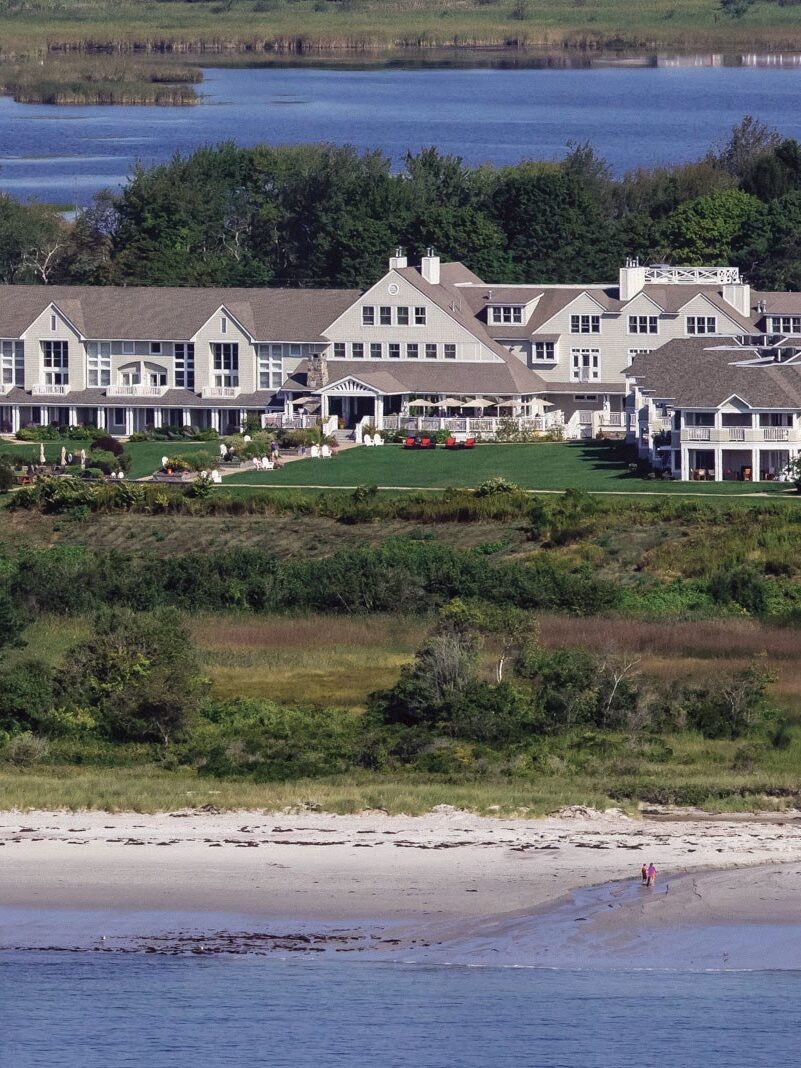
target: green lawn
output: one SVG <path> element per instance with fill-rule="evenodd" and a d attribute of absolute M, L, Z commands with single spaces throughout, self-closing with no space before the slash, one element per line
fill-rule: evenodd
<path fill-rule="evenodd" d="M 469 451 L 450 451 L 441 447 L 428 451 L 405 451 L 400 446 L 386 445 L 380 448 L 353 448 L 330 460 L 302 460 L 289 463 L 281 471 L 263 472 L 250 471 L 226 477 L 225 486 L 237 485 L 353 487 L 360 485 L 406 488 L 444 488 L 450 486 L 474 487 L 490 477 L 501 475 L 529 490 L 549 490 L 582 489 L 592 491 L 642 492 L 765 493 L 793 493 L 792 486 L 776 483 L 679 483 L 648 480 L 632 476 L 611 447 L 595 443 L 543 443 L 539 444 L 505 445 L 486 444 Z"/>
<path fill-rule="evenodd" d="M 132 461 L 129 477 L 135 479 L 152 475 L 160 466 L 162 457 L 201 451 L 208 452 L 211 458 L 217 450 L 215 442 L 135 442 L 125 446 L 127 452 L 131 455 Z M 0 454 L 11 455 L 17 461 L 26 464 L 30 462 L 39 464 L 40 447 L 38 442 L 23 442 L 0 440 Z M 91 456 L 90 441 L 64 439 L 57 441 L 44 443 L 46 463 L 55 463 L 59 461 L 62 446 L 75 457 L 79 456 L 81 449 L 86 449 L 87 457 Z"/>

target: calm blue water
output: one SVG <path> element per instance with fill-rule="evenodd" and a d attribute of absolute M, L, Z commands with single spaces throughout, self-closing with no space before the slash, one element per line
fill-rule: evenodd
<path fill-rule="evenodd" d="M 18 104 L 0 97 L 0 189 L 20 197 L 84 204 L 98 188 L 121 185 L 137 158 L 148 165 L 205 144 L 233 138 L 240 144 L 328 141 L 366 149 L 381 148 L 396 161 L 407 151 L 435 144 L 442 151 L 462 155 L 468 163 L 512 164 L 526 158 L 562 157 L 567 141 L 591 141 L 619 173 L 636 166 L 697 158 L 747 113 L 753 114 L 790 136 L 801 137 L 801 68 L 717 68 L 655 67 L 551 70 L 445 69 L 345 71 L 307 68 L 215 69 L 205 71 L 205 104 L 194 108 L 119 107 L 54 107 Z"/>
<path fill-rule="evenodd" d="M 749 1068 L 797 1063 L 801 1005 L 801 974 L 784 972 L 694 974 L 591 974 L 523 970 L 425 968 L 292 959 L 106 957 L 71 955 L 0 957 L 0 1064 L 9 1068 L 213 1068 L 261 1065 L 298 1068 L 480 1068 L 513 1065 L 547 1068 L 627 1068 L 631 1066 Z"/>

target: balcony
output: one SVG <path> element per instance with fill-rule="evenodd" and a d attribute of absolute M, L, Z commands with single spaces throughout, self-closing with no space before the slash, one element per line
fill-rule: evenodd
<path fill-rule="evenodd" d="M 69 394 L 70 390 L 70 385 L 54 385 L 37 383 L 32 386 L 31 393 L 34 396 L 65 396 Z"/>
<path fill-rule="evenodd" d="M 679 432 L 682 443 L 697 442 L 725 445 L 734 443 L 755 444 L 766 442 L 784 442 L 801 440 L 801 430 L 787 427 L 774 427 L 754 428 L 738 427 L 726 428 L 704 427 L 685 427 Z"/>
<path fill-rule="evenodd" d="M 236 399 L 240 393 L 240 386 L 210 386 L 202 388 L 201 395 L 202 399 Z"/>
<path fill-rule="evenodd" d="M 144 385 L 139 384 L 133 385 L 119 384 L 106 387 L 106 395 L 109 397 L 162 397 L 166 392 L 168 387 L 164 386 Z"/>

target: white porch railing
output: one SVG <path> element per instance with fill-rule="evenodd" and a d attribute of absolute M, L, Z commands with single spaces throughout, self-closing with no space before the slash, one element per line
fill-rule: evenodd
<path fill-rule="evenodd" d="M 313 427 L 317 424 L 318 417 L 306 414 L 295 414 L 291 416 L 281 413 L 268 413 L 262 416 L 262 427 L 266 429 L 272 428 L 289 429 L 307 429 Z"/>
<path fill-rule="evenodd" d="M 509 419 L 501 417 L 429 416 L 409 416 L 396 414 L 383 416 L 383 428 L 387 430 L 397 430 L 413 432 L 448 430 L 480 434 L 496 434 L 501 424 L 508 424 Z M 513 421 L 520 429 L 533 430 L 547 429 L 544 418 L 539 415 L 529 417 L 514 417 Z"/>
<path fill-rule="evenodd" d="M 328 436 L 333 435 L 338 429 L 338 417 L 335 415 L 331 415 L 325 420 L 324 420 L 321 427 L 323 435 Z"/>
<path fill-rule="evenodd" d="M 739 269 L 734 267 L 690 267 L 663 265 L 645 267 L 645 282 L 650 283 L 695 284 L 738 284 L 740 280 Z"/>
<path fill-rule="evenodd" d="M 769 441 L 789 441 L 790 435 L 790 428 L 786 427 L 768 427 L 762 428 L 763 432 L 764 440 Z"/>
<path fill-rule="evenodd" d="M 32 386 L 31 391 L 32 395 L 55 396 L 65 396 L 69 394 L 70 390 L 70 385 L 53 385 L 37 383 Z"/>
<path fill-rule="evenodd" d="M 106 395 L 109 397 L 162 397 L 167 391 L 167 386 L 160 386 L 136 384 L 117 384 L 106 387 Z"/>
<path fill-rule="evenodd" d="M 681 435 L 688 441 L 698 441 L 707 442 L 711 440 L 712 428 L 704 427 L 685 427 Z"/>
<path fill-rule="evenodd" d="M 801 443 L 801 430 L 794 430 L 778 427 L 756 428 L 735 427 L 725 428 L 708 428 L 686 427 L 680 431 L 680 438 L 685 442 L 706 442 L 724 445 L 741 443 L 780 442 L 796 441 Z"/>
<path fill-rule="evenodd" d="M 202 399 L 234 399 L 238 397 L 240 393 L 240 386 L 209 386 L 202 388 L 201 395 Z"/>

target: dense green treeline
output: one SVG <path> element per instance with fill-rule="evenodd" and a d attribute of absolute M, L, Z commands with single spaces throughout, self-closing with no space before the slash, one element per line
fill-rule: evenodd
<path fill-rule="evenodd" d="M 383 154 L 324 145 L 240 148 L 231 143 L 202 149 L 148 170 L 138 166 L 121 194 L 102 193 L 69 225 L 52 209 L 22 206 L 0 196 L 0 279 L 7 282 L 67 282 L 91 284 L 367 286 L 381 276 L 388 252 L 399 243 L 416 256 L 430 243 L 446 258 L 459 259 L 488 281 L 571 282 L 612 281 L 628 254 L 652 262 L 735 264 L 760 288 L 801 287 L 801 146 L 746 117 L 725 143 L 694 163 L 634 171 L 617 180 L 589 145 L 572 146 L 562 161 L 531 161 L 505 168 L 465 166 L 459 158 L 439 155 L 433 148 L 407 157 L 398 173 Z"/>

